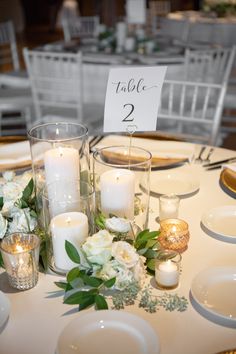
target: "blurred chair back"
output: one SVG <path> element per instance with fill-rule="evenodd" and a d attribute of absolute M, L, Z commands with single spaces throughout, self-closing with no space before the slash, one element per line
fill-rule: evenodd
<path fill-rule="evenodd" d="M 157 126 L 157 130 L 166 131 L 169 133 L 174 133 L 176 137 L 189 141 L 200 143 L 206 143 L 212 145 L 219 145 L 219 129 L 221 121 L 224 100 L 226 89 L 226 84 L 202 83 L 182 81 L 166 80 L 163 85 L 160 108 L 158 113 Z"/>
<path fill-rule="evenodd" d="M 31 85 L 33 99 L 36 116 L 37 121 L 44 121 L 43 117 L 47 116 L 47 121 L 49 121 L 52 116 L 52 120 L 56 117 L 65 117 L 65 119 L 76 120 L 81 122 L 83 119 L 83 106 L 82 83 L 82 64 L 81 53 L 72 54 L 70 53 L 59 53 L 47 52 L 31 51 L 24 47 L 23 53 Z"/>
<path fill-rule="evenodd" d="M 65 41 L 67 42 L 73 39 L 78 38 L 82 39 L 85 38 L 95 38 L 98 36 L 99 24 L 99 17 L 97 16 L 86 16 L 84 17 L 78 17 L 71 19 L 66 18 L 66 17 L 62 19 L 62 24 L 64 36 Z"/>
<path fill-rule="evenodd" d="M 236 47 L 234 46 L 231 48 L 224 48 L 200 50 L 192 50 L 187 49 L 185 53 L 185 61 L 184 65 L 185 69 L 185 79 L 190 81 L 194 80 L 195 81 L 217 83 L 228 83 L 229 78 L 233 65 L 235 57 L 235 53 Z"/>
<path fill-rule="evenodd" d="M 4 22 L 0 23 L 0 68 L 1 70 L 1 66 L 9 65 L 9 63 L 12 67 L 10 69 L 19 70 L 20 68 L 19 59 L 17 50 L 17 46 L 14 28 L 12 21 L 6 21 L 8 22 Z"/>

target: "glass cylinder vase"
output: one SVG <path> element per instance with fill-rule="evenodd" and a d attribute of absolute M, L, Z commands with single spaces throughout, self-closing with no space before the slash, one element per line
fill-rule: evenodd
<path fill-rule="evenodd" d="M 147 227 L 148 223 L 150 186 L 151 153 L 144 149 L 138 147 L 122 146 L 112 146 L 96 150 L 93 155 L 93 180 L 96 197 L 96 209 L 97 213 L 101 213 L 106 217 L 114 216 L 127 219 L 142 229 Z"/>
<path fill-rule="evenodd" d="M 39 210 L 41 203 L 41 195 L 45 184 L 47 185 L 57 180 L 62 183 L 61 189 L 66 189 L 68 187 L 61 182 L 68 179 L 76 181 L 79 180 L 89 181 L 89 157 L 88 134 L 88 130 L 84 125 L 67 122 L 58 122 L 39 125 L 30 129 L 28 136 L 30 143 L 32 166 L 36 191 L 37 205 Z"/>
<path fill-rule="evenodd" d="M 48 265 L 51 270 L 59 274 L 64 275 L 71 269 L 77 265 L 70 260 L 66 252 L 65 246 L 65 242 L 68 241 L 73 244 L 78 251 L 80 247 L 87 237 L 93 234 L 95 230 L 94 220 L 95 208 L 95 196 L 93 186 L 87 182 L 70 180 L 65 180 L 61 181 L 55 181 L 48 185 L 45 184 L 45 188 L 42 195 L 42 207 L 40 213 L 40 217 L 41 218 L 46 241 L 46 248 Z M 61 189 L 61 185 L 62 181 L 67 187 L 67 189 Z"/>

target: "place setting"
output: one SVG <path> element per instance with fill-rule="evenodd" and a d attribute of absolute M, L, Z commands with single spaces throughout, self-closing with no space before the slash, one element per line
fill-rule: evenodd
<path fill-rule="evenodd" d="M 135 137 L 135 132 L 155 130 L 161 88 L 165 77 L 166 67 L 152 68 L 114 68 L 110 70 L 105 108 L 103 135 L 90 137 L 87 127 L 82 124 L 69 122 L 46 123 L 32 127 L 28 133 L 28 140 L 15 144 L 7 144 L 0 147 L 5 155 L 2 166 L 3 176 L 0 185 L 1 198 L 0 229 L 1 265 L 10 285 L 16 292 L 5 295 L 0 291 L 0 333 L 7 338 L 15 322 L 14 315 L 18 305 L 10 306 L 10 300 L 27 299 L 31 311 L 30 295 L 43 296 L 53 309 L 48 315 L 54 324 L 61 323 L 56 330 L 57 336 L 47 337 L 56 354 L 101 354 L 117 354 L 126 353 L 128 348 L 129 354 L 160 354 L 167 344 L 162 332 L 169 326 L 171 331 L 178 331 L 175 326 L 176 321 L 183 322 L 188 318 L 194 321 L 199 314 L 207 321 L 215 322 L 223 327 L 236 328 L 235 297 L 235 266 L 209 267 L 193 276 L 190 285 L 186 284 L 188 261 L 196 251 L 193 247 L 200 230 L 200 221 L 206 230 L 220 236 L 222 241 L 235 243 L 235 208 L 231 205 L 212 208 L 203 213 L 197 227 L 193 226 L 203 208 L 199 175 L 193 167 L 196 146 L 189 143 L 148 139 Z M 150 106 L 148 123 L 144 118 L 143 106 Z M 16 176 L 17 166 L 30 169 Z M 189 216 L 188 208 L 194 209 L 194 218 Z M 187 213 L 179 215 L 180 205 Z M 189 311 L 190 301 L 196 311 Z M 150 218 L 154 218 L 157 223 L 150 225 Z M 47 309 L 41 308 L 43 319 Z"/>

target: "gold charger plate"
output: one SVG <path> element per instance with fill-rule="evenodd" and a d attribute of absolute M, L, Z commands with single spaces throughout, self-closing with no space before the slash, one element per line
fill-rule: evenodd
<path fill-rule="evenodd" d="M 220 175 L 220 184 L 223 190 L 228 194 L 234 198 L 236 198 L 236 172 L 231 170 L 232 169 L 225 168 L 227 169 L 223 169 Z"/>
<path fill-rule="evenodd" d="M 107 151 L 104 151 L 102 154 L 103 160 L 108 163 L 112 164 L 113 163 L 123 165 L 128 165 L 129 163 L 136 164 L 141 163 L 144 161 L 141 156 L 133 156 L 131 157 L 120 153 L 116 153 Z M 163 157 L 153 156 L 152 159 L 151 166 L 152 170 L 155 169 L 167 168 L 170 167 L 185 163 L 189 159 L 185 158 L 167 158 Z"/>

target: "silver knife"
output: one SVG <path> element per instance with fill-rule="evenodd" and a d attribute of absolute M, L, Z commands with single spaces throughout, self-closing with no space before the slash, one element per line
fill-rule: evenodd
<path fill-rule="evenodd" d="M 227 159 L 217 161 L 212 163 L 204 164 L 203 167 L 205 167 L 209 168 L 214 166 L 218 166 L 219 164 L 219 168 L 222 164 L 236 161 L 236 157 L 232 157 Z"/>

